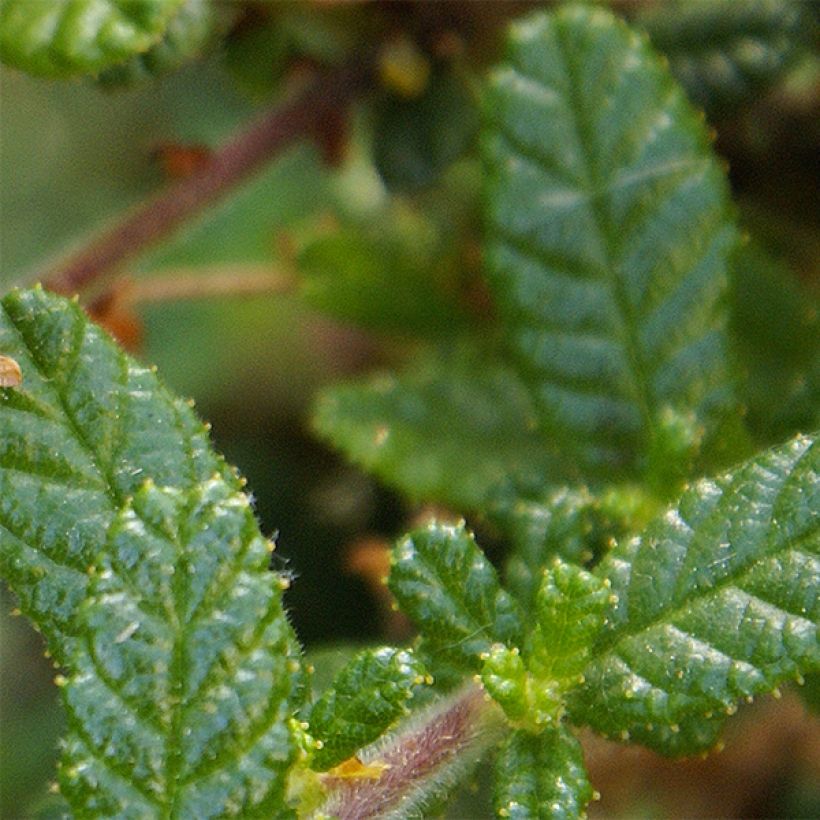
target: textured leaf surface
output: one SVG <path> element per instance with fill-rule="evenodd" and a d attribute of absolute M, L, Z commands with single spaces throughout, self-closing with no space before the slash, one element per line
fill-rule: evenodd
<path fill-rule="evenodd" d="M 170 21 L 161 40 L 144 53 L 137 54 L 125 63 L 113 66 L 102 73 L 99 78 L 104 85 L 134 84 L 176 70 L 189 61 L 203 54 L 215 39 L 218 32 L 226 28 L 234 13 L 230 6 L 209 0 L 183 0 L 183 4 Z"/>
<path fill-rule="evenodd" d="M 777 0 L 713 0 L 693 3 L 682 0 L 667 2 L 646 9 L 636 16 L 635 22 L 647 30 L 655 46 L 669 58 L 672 71 L 693 101 L 711 114 L 718 114 L 727 109 L 753 98 L 782 75 L 804 43 L 804 34 L 809 25 L 800 3 Z"/>
<path fill-rule="evenodd" d="M 820 668 L 818 625 L 820 618 L 820 447 L 813 438 L 799 437 L 752 460 L 725 476 L 696 483 L 674 507 L 648 527 L 643 535 L 618 547 L 598 570 L 612 580 L 612 589 L 619 599 L 585 674 L 586 680 L 571 708 L 574 717 L 609 735 L 630 736 L 669 753 L 686 753 L 712 745 L 722 718 L 736 710 L 736 703 L 773 690 L 780 682 Z"/>
<path fill-rule="evenodd" d="M 622 469 L 639 467 L 651 446 L 663 407 L 692 412 L 708 427 L 733 402 L 725 355 L 724 308 L 727 258 L 737 234 L 728 215 L 727 183 L 711 152 L 706 129 L 647 42 L 600 8 L 566 7 L 549 16 L 539 14 L 513 25 L 506 60 L 493 73 L 485 100 L 488 246 L 487 264 L 513 350 L 531 386 L 546 429 L 589 468 Z"/>
<path fill-rule="evenodd" d="M 66 669 L 65 703 L 70 723 L 60 783 L 77 812 L 99 816 L 212 816 L 264 805 L 281 806 L 282 778 L 296 745 L 286 718 L 299 704 L 289 702 L 299 668 L 293 635 L 282 611 L 280 579 L 268 571 L 268 543 L 261 536 L 238 479 L 210 449 L 205 429 L 187 404 L 170 395 L 151 372 L 124 356 L 75 304 L 37 289 L 8 294 L 0 304 L 0 348 L 21 363 L 23 386 L 0 390 L 0 568 L 25 611 L 45 634 L 52 654 Z"/>
<path fill-rule="evenodd" d="M 480 666 L 480 656 L 488 651 L 494 642 L 514 645 L 520 641 L 522 626 L 517 606 L 507 593 L 501 589 L 494 569 L 463 525 L 453 526 L 433 522 L 426 528 L 415 530 L 398 542 L 395 548 L 388 585 L 403 610 L 416 623 L 423 635 L 442 656 L 458 663 L 466 670 L 477 670 Z"/>
<path fill-rule="evenodd" d="M 502 747 L 496 761 L 495 806 L 499 816 L 522 820 L 533 818 L 577 818 L 584 815 L 586 805 L 592 799 L 593 790 L 589 782 L 580 745 L 577 740 L 565 726 L 550 727 L 537 735 L 521 730 L 514 732 Z"/>
<path fill-rule="evenodd" d="M 161 39 L 167 27 L 184 0 L 34 0 L 5 0 L 0 7 L 0 59 L 8 64 L 34 74 L 49 77 L 65 77 L 82 74 L 93 74 L 146 51 Z"/>
<path fill-rule="evenodd" d="M 611 603 L 610 583 L 608 579 L 602 579 L 574 565 L 555 559 L 551 567 L 545 571 L 535 599 L 534 613 L 536 620 L 528 649 L 531 656 L 529 666 L 541 678 L 547 678 L 563 682 L 571 678 L 574 683 L 586 664 L 593 642 L 605 623 L 605 613 Z"/>
<path fill-rule="evenodd" d="M 459 508 L 478 508 L 493 487 L 507 475 L 521 471 L 549 475 L 554 473 L 555 459 L 540 436 L 532 429 L 535 423 L 529 396 L 513 373 L 491 357 L 483 359 L 475 354 L 427 360 L 398 376 L 384 376 L 362 383 L 336 387 L 322 393 L 314 413 L 314 426 L 320 434 L 342 449 L 355 462 L 416 499 L 441 501 Z"/>
<path fill-rule="evenodd" d="M 311 767 L 320 771 L 327 770 L 351 756 L 359 749 L 378 738 L 400 717 L 408 712 L 407 702 L 413 695 L 413 690 L 425 681 L 424 666 L 408 651 L 385 647 L 380 649 L 363 651 L 339 672 L 330 688 L 313 704 L 307 715 L 312 737 L 323 744 L 313 754 Z"/>
<path fill-rule="evenodd" d="M 69 728 L 59 772 L 61 788 L 77 812 L 85 816 L 148 817 L 174 816 L 192 818 L 285 813 L 285 777 L 298 749 L 290 719 L 300 683 L 295 641 L 282 609 L 280 580 L 269 571 L 270 545 L 260 534 L 247 498 L 217 477 L 187 492 L 145 484 L 110 527 L 108 543 L 92 575 L 88 600 L 80 612 L 86 640 L 68 664 L 74 671 L 64 689 Z"/>

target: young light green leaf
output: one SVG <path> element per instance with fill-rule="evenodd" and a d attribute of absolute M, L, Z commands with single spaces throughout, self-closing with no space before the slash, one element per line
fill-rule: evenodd
<path fill-rule="evenodd" d="M 388 585 L 404 612 L 416 623 L 423 635 L 442 656 L 461 665 L 464 671 L 480 669 L 481 657 L 496 642 L 515 645 L 521 641 L 522 625 L 517 605 L 500 586 L 495 571 L 462 523 L 455 526 L 433 522 L 425 528 L 416 530 L 399 541 L 394 550 Z"/>
<path fill-rule="evenodd" d="M 641 9 L 634 22 L 647 30 L 655 46 L 669 58 L 671 70 L 693 101 L 712 115 L 717 115 L 753 98 L 779 79 L 805 44 L 805 32 L 810 26 L 801 3 L 778 0 L 716 0 L 695 3 L 674 0 Z"/>
<path fill-rule="evenodd" d="M 85 74 L 94 74 L 144 52 L 160 41 L 184 0 L 36 0 L 5 0 L 0 7 L 0 60 L 12 66 L 36 75 L 50 77 L 67 77 Z"/>
<path fill-rule="evenodd" d="M 159 488 L 147 480 L 110 527 L 108 542 L 93 571 L 88 596 L 80 614 L 84 640 L 67 663 L 72 672 L 63 689 L 69 727 L 59 771 L 61 789 L 78 815 L 130 817 L 205 817 L 285 813 L 285 777 L 299 750 L 292 714 L 302 686 L 297 646 L 282 608 L 282 580 L 269 572 L 270 544 L 260 534 L 247 497 L 217 476 L 188 490 Z"/>
<path fill-rule="evenodd" d="M 311 766 L 318 771 L 327 770 L 353 755 L 357 750 L 379 738 L 397 719 L 408 712 L 407 701 L 413 697 L 414 689 L 425 682 L 425 671 L 421 662 L 408 651 L 385 647 L 380 649 L 363 651 L 339 672 L 332 685 L 306 712 L 311 736 L 322 744 L 313 752 Z"/>
<path fill-rule="evenodd" d="M 646 41 L 600 7 L 567 6 L 550 15 L 538 14 L 513 24 L 506 59 L 492 74 L 485 101 L 486 210 L 488 230 L 487 261 L 492 285 L 509 332 L 509 342 L 536 400 L 544 428 L 590 471 L 636 470 L 644 466 L 665 406 L 693 414 L 709 433 L 734 403 L 727 359 L 724 308 L 727 258 L 736 240 L 725 177 L 712 153 L 706 128 Z"/>
<path fill-rule="evenodd" d="M 225 30 L 233 17 L 235 10 L 229 5 L 207 0 L 183 0 L 183 4 L 170 21 L 161 40 L 145 52 L 136 54 L 126 62 L 108 68 L 100 74 L 99 80 L 103 85 L 110 86 L 135 84 L 175 70 L 204 53 L 216 39 L 218 33 Z"/>
<path fill-rule="evenodd" d="M 737 703 L 771 691 L 783 681 L 820 669 L 818 626 L 820 612 L 820 447 L 815 438 L 801 436 L 753 459 L 717 479 L 699 481 L 684 494 L 677 505 L 653 522 L 642 536 L 622 544 L 599 566 L 599 575 L 610 578 L 619 602 L 610 615 L 610 623 L 592 653 L 592 660 L 584 672 L 587 683 L 575 692 L 570 708 L 573 720 L 585 722 L 608 735 L 632 737 L 668 753 L 690 753 L 712 745 L 723 718 L 737 709 Z"/>
<path fill-rule="evenodd" d="M 44 633 L 53 656 L 66 668 L 65 704 L 71 720 L 60 782 L 79 815 L 153 816 L 180 810 L 180 816 L 208 816 L 246 807 L 282 805 L 282 780 L 297 747 L 296 732 L 287 719 L 299 704 L 297 647 L 281 606 L 282 580 L 268 571 L 268 543 L 260 535 L 237 476 L 211 451 L 205 429 L 187 404 L 168 394 L 152 372 L 131 361 L 71 302 L 38 289 L 12 292 L 0 302 L 0 348 L 21 363 L 23 385 L 0 391 L 0 568 L 27 614 Z"/>
<path fill-rule="evenodd" d="M 574 564 L 566 563 L 556 558 L 548 569 L 543 572 L 542 581 L 536 596 L 534 609 L 535 623 L 528 647 L 528 665 L 538 678 L 575 684 L 587 662 L 595 639 L 604 626 L 607 611 L 614 602 L 609 579 L 597 577 Z"/>
<path fill-rule="evenodd" d="M 563 724 L 546 729 L 537 735 L 521 730 L 514 732 L 503 745 L 496 759 L 496 775 L 495 804 L 498 815 L 518 820 L 576 818 L 584 815 L 586 805 L 593 797 L 593 790 L 588 779 L 580 743 Z"/>
<path fill-rule="evenodd" d="M 481 356 L 481 351 L 463 351 L 448 357 L 428 358 L 399 376 L 384 376 L 362 383 L 331 388 L 321 395 L 314 412 L 314 428 L 346 453 L 350 459 L 416 499 L 440 501 L 461 509 L 479 507 L 492 488 L 506 476 L 523 471 L 553 476 L 557 460 L 534 428 L 535 420 L 528 395 L 516 376 L 493 355 Z"/>

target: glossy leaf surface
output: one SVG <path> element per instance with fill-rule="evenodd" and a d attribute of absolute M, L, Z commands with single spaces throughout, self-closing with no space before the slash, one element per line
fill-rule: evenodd
<path fill-rule="evenodd" d="M 36 75 L 51 77 L 66 77 L 85 74 L 94 74 L 146 51 L 160 41 L 173 17 L 184 0 L 35 0 L 5 0 L 0 7 L 0 58 L 6 63 Z"/>
<path fill-rule="evenodd" d="M 298 745 L 289 717 L 299 703 L 299 651 L 281 605 L 282 579 L 269 571 L 269 542 L 262 538 L 237 476 L 211 451 L 206 431 L 187 404 L 173 397 L 150 371 L 130 360 L 71 302 L 37 289 L 11 292 L 0 303 L 0 346 L 21 364 L 23 385 L 0 391 L 0 567 L 24 610 L 44 633 L 52 654 L 65 668 L 64 700 L 70 724 L 59 781 L 74 810 L 80 815 L 201 817 L 282 806 L 284 777 Z"/>
<path fill-rule="evenodd" d="M 597 571 L 610 579 L 618 601 L 585 673 L 586 681 L 571 705 L 572 717 L 610 735 L 630 736 L 668 753 L 685 753 L 711 746 L 724 716 L 735 711 L 739 702 L 772 690 L 783 681 L 820 668 L 818 629 L 820 612 L 820 446 L 811 437 L 800 437 L 750 460 L 731 473 L 694 484 L 671 509 L 649 526 L 642 536 L 620 545 Z"/>
<path fill-rule="evenodd" d="M 513 24 L 505 61 L 492 73 L 485 101 L 486 214 L 488 231 L 487 264 L 513 351 L 537 402 L 543 427 L 591 472 L 631 471 L 643 467 L 665 407 L 692 413 L 710 430 L 734 402 L 727 364 L 724 305 L 727 261 L 736 233 L 729 214 L 727 183 L 711 151 L 705 127 L 646 41 L 602 9 L 570 6 L 549 15 L 536 15 Z"/>
<path fill-rule="evenodd" d="M 434 522 L 425 528 L 416 530 L 399 541 L 395 547 L 388 585 L 404 612 L 410 616 L 432 647 L 445 658 L 458 663 L 465 671 L 480 668 L 480 657 L 496 642 L 514 645 L 521 640 L 522 625 L 517 605 L 500 586 L 495 571 L 463 524 L 454 526 Z"/>
<path fill-rule="evenodd" d="M 587 776 L 580 744 L 567 728 L 561 725 L 546 729 L 537 735 L 521 730 L 515 731 L 503 745 L 496 760 L 495 804 L 498 815 L 519 820 L 574 818 L 583 816 L 588 802 L 592 799 L 593 791 Z"/>
<path fill-rule="evenodd" d="M 322 744 L 313 753 L 312 768 L 321 771 L 331 768 L 351 756 L 359 749 L 378 738 L 400 717 L 408 712 L 407 702 L 413 695 L 413 690 L 425 681 L 425 673 L 422 664 L 408 651 L 385 647 L 362 652 L 338 673 L 331 686 L 310 708 L 307 715 L 311 736 Z"/>

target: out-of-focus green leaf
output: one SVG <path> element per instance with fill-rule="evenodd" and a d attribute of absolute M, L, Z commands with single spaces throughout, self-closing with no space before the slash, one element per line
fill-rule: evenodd
<path fill-rule="evenodd" d="M 631 737 L 666 753 L 686 754 L 712 746 L 723 719 L 737 709 L 737 703 L 773 690 L 782 681 L 820 670 L 820 476 L 820 445 L 811 437 L 799 437 L 753 458 L 728 474 L 694 484 L 671 509 L 654 521 L 641 536 L 618 546 L 596 571 L 610 579 L 618 602 L 584 672 L 587 682 L 576 691 L 570 705 L 572 717 L 612 736 Z"/>
<path fill-rule="evenodd" d="M 269 542 L 262 537 L 239 479 L 210 448 L 205 429 L 186 404 L 165 391 L 154 374 L 126 357 L 75 304 L 39 289 L 9 293 L 0 304 L 0 349 L 21 364 L 23 385 L 0 390 L 0 566 L 23 609 L 44 633 L 53 656 L 65 667 L 64 699 L 69 726 L 60 773 L 61 787 L 78 816 L 211 816 L 240 811 L 280 811 L 284 805 L 284 777 L 297 752 L 297 730 L 289 718 L 299 705 L 301 684 L 297 645 L 282 608 L 283 580 L 269 571 Z"/>
<path fill-rule="evenodd" d="M 733 259 L 732 306 L 732 322 L 739 358 L 744 368 L 743 397 L 748 409 L 748 424 L 758 439 L 767 443 L 806 429 L 813 429 L 820 420 L 820 304 L 815 294 L 800 284 L 786 265 L 770 256 L 761 246 L 753 242 L 739 248 Z"/>
<path fill-rule="evenodd" d="M 147 51 L 161 40 L 174 16 L 185 0 L 5 0 L 0 7 L 0 59 L 10 65 L 36 75 L 51 77 L 66 77 L 84 74 L 94 74 Z"/>
<path fill-rule="evenodd" d="M 381 176 L 388 188 L 395 191 L 414 191 L 432 184 L 443 171 L 467 149 L 476 135 L 478 124 L 477 105 L 464 80 L 455 72 L 443 69 L 435 71 L 425 92 L 418 99 L 406 99 L 388 95 L 376 108 L 373 141 L 374 161 Z"/>
<path fill-rule="evenodd" d="M 484 103 L 488 269 L 512 349 L 536 400 L 544 430 L 591 474 L 629 472 L 644 468 L 665 407 L 693 415 L 709 434 L 734 408 L 733 386 L 726 355 L 725 302 L 727 258 L 736 241 L 726 180 L 711 150 L 705 126 L 646 41 L 600 7 L 569 6 L 551 15 L 539 14 L 513 24 L 506 59 L 492 74 Z"/>
<path fill-rule="evenodd" d="M 548 728 L 537 735 L 521 730 L 514 732 L 503 745 L 496 760 L 496 776 L 495 805 L 498 816 L 515 820 L 558 820 L 562 818 L 572 819 L 584 816 L 586 806 L 593 796 L 593 790 L 588 778 L 580 744 L 565 725 Z"/>
<path fill-rule="evenodd" d="M 436 500 L 461 508 L 479 507 L 495 485 L 508 475 L 521 472 L 549 477 L 555 475 L 555 457 L 536 430 L 534 414 L 527 393 L 512 371 L 490 353 L 483 360 L 479 351 L 466 351 L 447 357 L 423 360 L 398 376 L 380 376 L 363 383 L 339 386 L 323 391 L 314 411 L 314 427 L 358 464 L 417 499 Z"/>
<path fill-rule="evenodd" d="M 665 0 L 646 6 L 636 15 L 635 22 L 647 30 L 655 46 L 669 57 L 671 70 L 693 101 L 712 115 L 718 115 L 760 94 L 765 88 L 778 80 L 807 42 L 806 33 L 812 25 L 804 9 L 808 4 L 786 0 L 710 0 L 706 2 L 687 2 L 683 0 Z"/>
<path fill-rule="evenodd" d="M 518 607 L 510 596 L 501 588 L 495 571 L 463 524 L 454 526 L 434 522 L 425 528 L 413 531 L 398 542 L 394 550 L 388 585 L 403 610 L 416 624 L 427 641 L 440 654 L 458 664 L 466 671 L 479 669 L 482 657 L 496 641 L 512 646 L 520 644 L 523 628 Z"/>
<path fill-rule="evenodd" d="M 309 709 L 306 714 L 312 737 L 322 743 L 313 753 L 311 766 L 318 771 L 327 770 L 351 756 L 359 749 L 377 739 L 401 716 L 408 713 L 407 702 L 413 695 L 414 689 L 426 681 L 424 666 L 408 651 L 385 647 L 374 650 L 364 650 L 338 673 L 331 686 Z"/>
<path fill-rule="evenodd" d="M 135 84 L 177 69 L 189 61 L 203 54 L 216 39 L 218 34 L 225 30 L 234 15 L 232 7 L 214 0 L 183 0 L 183 4 L 167 26 L 162 40 L 143 53 L 139 53 L 126 62 L 111 67 L 100 73 L 99 80 L 102 84 L 111 86 Z"/>
<path fill-rule="evenodd" d="M 307 245 L 298 258 L 299 273 L 303 278 L 302 293 L 309 304 L 325 312 L 366 327 L 409 335 L 415 334 L 437 337 L 451 335 L 466 326 L 466 317 L 458 305 L 455 293 L 446 291 L 447 282 L 436 275 L 435 266 L 398 242 L 382 236 L 369 237 L 359 231 L 349 230 L 316 239 Z"/>

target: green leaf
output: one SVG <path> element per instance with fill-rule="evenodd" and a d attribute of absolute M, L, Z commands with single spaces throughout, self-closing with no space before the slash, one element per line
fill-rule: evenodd
<path fill-rule="evenodd" d="M 216 477 L 189 490 L 159 488 L 147 481 L 111 525 L 105 551 L 100 555 L 81 614 L 84 640 L 68 663 L 73 672 L 63 690 L 70 728 L 59 770 L 60 787 L 77 813 L 86 816 L 156 816 L 205 817 L 284 811 L 286 773 L 298 753 L 297 734 L 290 720 L 301 685 L 296 644 L 282 608 L 282 581 L 269 572 L 270 544 L 260 534 L 247 497 Z"/>
<path fill-rule="evenodd" d="M 0 302 L 0 350 L 20 362 L 23 386 L 0 391 L 0 569 L 26 612 L 46 636 L 51 654 L 66 668 L 64 694 L 70 728 L 60 780 L 76 812 L 84 815 L 155 816 L 179 809 L 180 816 L 207 816 L 255 806 L 281 806 L 283 778 L 297 748 L 297 730 L 287 721 L 299 702 L 297 644 L 281 608 L 282 579 L 269 572 L 269 543 L 261 536 L 238 477 L 211 451 L 206 431 L 187 404 L 170 395 L 151 372 L 129 359 L 71 302 L 38 289 L 12 292 Z"/>
<path fill-rule="evenodd" d="M 455 526 L 433 522 L 425 528 L 416 530 L 399 541 L 394 550 L 388 585 L 403 611 L 414 621 L 423 635 L 443 657 L 461 665 L 462 669 L 475 671 L 480 667 L 481 657 L 496 642 L 514 645 L 520 643 L 522 628 L 519 612 L 513 600 L 500 586 L 495 571 L 462 523 Z"/>
<path fill-rule="evenodd" d="M 555 475 L 555 459 L 540 435 L 533 430 L 534 418 L 528 395 L 512 371 L 490 354 L 482 358 L 480 349 L 464 350 L 443 359 L 426 358 L 399 376 L 380 376 L 368 381 L 335 387 L 322 392 L 314 411 L 313 425 L 319 434 L 343 450 L 351 460 L 416 499 L 435 500 L 463 509 L 478 508 L 495 485 L 510 474 L 521 472 Z"/>
<path fill-rule="evenodd" d="M 167 26 L 163 38 L 146 52 L 137 54 L 126 62 L 106 69 L 99 77 L 101 84 L 111 86 L 135 84 L 175 70 L 204 53 L 216 40 L 218 34 L 225 30 L 233 15 L 233 10 L 228 6 L 209 0 L 183 0 L 183 4 Z"/>
<path fill-rule="evenodd" d="M 499 816 L 522 820 L 526 818 L 576 818 L 584 816 L 586 804 L 594 797 L 585 767 L 582 750 L 578 741 L 564 725 L 547 728 L 537 735 L 521 730 L 514 732 L 503 745 L 496 760 L 496 777 L 495 806 Z"/>
<path fill-rule="evenodd" d="M 36 75 L 55 78 L 97 73 L 146 51 L 160 41 L 184 0 L 37 0 L 5 0 L 0 7 L 0 60 L 12 66 Z"/>
<path fill-rule="evenodd" d="M 436 275 L 435 262 L 417 248 L 404 247 L 392 237 L 385 237 L 383 229 L 375 236 L 367 236 L 362 231 L 349 230 L 314 240 L 299 255 L 298 268 L 302 283 L 301 292 L 308 303 L 320 310 L 366 327 L 409 335 L 414 333 L 442 338 L 466 327 L 466 318 L 457 303 L 455 293 L 446 290 L 449 283 Z"/>
<path fill-rule="evenodd" d="M 574 683 L 586 665 L 594 640 L 604 627 L 606 612 L 612 602 L 609 579 L 597 577 L 575 565 L 566 563 L 556 558 L 550 568 L 544 571 L 542 581 L 535 599 L 535 626 L 528 645 L 528 666 L 539 678 Z"/>
<path fill-rule="evenodd" d="M 576 692 L 570 708 L 574 720 L 586 722 L 607 735 L 631 736 L 666 753 L 690 753 L 712 745 L 723 718 L 737 709 L 737 703 L 771 691 L 781 682 L 820 669 L 818 626 L 820 618 L 820 447 L 812 437 L 799 437 L 752 459 L 719 478 L 700 480 L 684 494 L 677 505 L 655 520 L 640 537 L 621 544 L 599 567 L 599 575 L 610 578 L 618 603 L 585 671 L 586 684 Z"/>
<path fill-rule="evenodd" d="M 732 326 L 739 359 L 744 368 L 743 393 L 749 427 L 758 438 L 769 444 L 805 429 L 812 429 L 820 421 L 820 304 L 816 294 L 799 282 L 787 265 L 772 256 L 757 242 L 749 242 L 736 251 L 732 267 Z"/>
<path fill-rule="evenodd" d="M 713 0 L 693 3 L 682 0 L 670 0 L 645 8 L 635 17 L 635 22 L 647 30 L 655 46 L 669 57 L 671 70 L 693 101 L 712 115 L 717 115 L 754 98 L 781 77 L 805 44 L 805 33 L 811 26 L 800 3 L 777 0 Z"/>
<path fill-rule="evenodd" d="M 377 739 L 400 717 L 408 713 L 407 702 L 414 695 L 414 689 L 426 681 L 424 666 L 408 651 L 385 647 L 362 652 L 338 673 L 332 685 L 309 709 L 306 715 L 312 737 L 322 743 L 313 753 L 311 767 L 323 772 L 351 756 L 359 749 Z"/>
<path fill-rule="evenodd" d="M 492 74 L 485 100 L 487 265 L 512 349 L 534 395 L 545 430 L 588 470 L 610 473 L 644 468 L 665 408 L 693 413 L 709 434 L 734 404 L 726 356 L 725 303 L 727 257 L 736 242 L 726 180 L 712 153 L 704 125 L 645 40 L 601 8 L 569 6 L 549 15 L 539 14 L 513 24 L 506 59 Z"/>
<path fill-rule="evenodd" d="M 373 140 L 374 162 L 388 189 L 395 191 L 414 191 L 432 184 L 441 173 L 467 149 L 474 138 L 478 127 L 478 115 L 476 103 L 463 79 L 453 71 L 441 69 L 434 72 L 429 84 L 422 96 L 416 99 L 404 99 L 393 96 L 385 97 L 376 108 Z"/>

